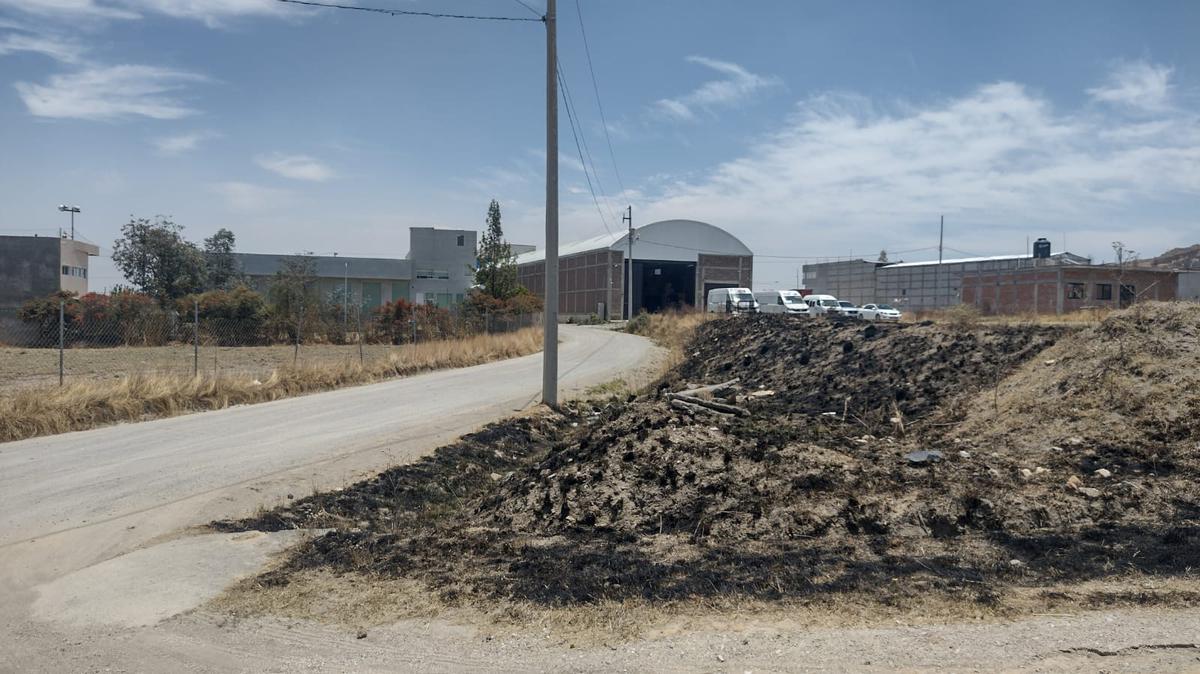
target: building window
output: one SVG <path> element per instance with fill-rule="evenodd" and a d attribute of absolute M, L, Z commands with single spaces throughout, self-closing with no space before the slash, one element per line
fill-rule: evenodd
<path fill-rule="evenodd" d="M 87 279 L 87 269 L 82 267 L 77 267 L 66 265 L 62 265 L 61 272 L 63 276 L 69 276 Z"/>
<path fill-rule="evenodd" d="M 70 275 L 70 267 L 63 264 L 62 269 L 62 275 L 66 276 Z"/>
<path fill-rule="evenodd" d="M 445 270 L 418 269 L 415 274 L 417 279 L 434 279 L 449 280 L 449 272 Z"/>
<path fill-rule="evenodd" d="M 1096 284 L 1096 300 L 1107 300 L 1111 301 L 1113 297 L 1112 292 L 1112 284 Z"/>
<path fill-rule="evenodd" d="M 465 245 L 465 235 L 458 235 L 457 238 L 457 246 L 462 247 Z"/>
<path fill-rule="evenodd" d="M 1073 283 L 1067 283 L 1067 299 L 1076 300 L 1086 300 L 1086 285 L 1083 283 Z"/>

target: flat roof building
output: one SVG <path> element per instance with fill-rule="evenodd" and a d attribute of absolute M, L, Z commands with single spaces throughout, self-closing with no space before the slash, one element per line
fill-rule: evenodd
<path fill-rule="evenodd" d="M 828 294 L 860 305 L 868 303 L 887 303 L 910 311 L 936 309 L 956 305 L 962 301 L 962 289 L 965 278 L 1009 270 L 1090 264 L 1091 259 L 1065 252 L 1038 257 L 1031 254 L 975 257 L 916 262 L 873 262 L 860 259 L 803 265 L 804 284 L 816 294 Z"/>
<path fill-rule="evenodd" d="M 752 287 L 753 254 L 739 239 L 721 228 L 700 221 L 677 219 L 654 222 L 634 230 L 632 261 L 633 279 L 633 313 L 702 307 L 709 290 L 724 287 Z M 559 245 L 559 314 L 566 317 L 597 315 L 603 318 L 628 317 L 628 308 L 625 292 L 625 280 L 629 264 L 629 234 L 623 231 Z M 519 282 L 532 292 L 545 296 L 545 250 L 534 250 L 517 256 Z"/>
<path fill-rule="evenodd" d="M 474 282 L 476 232 L 472 230 L 444 229 L 429 227 L 410 227 L 410 247 L 405 259 L 315 255 L 307 257 L 313 261 L 319 292 L 322 298 L 337 303 L 347 291 L 351 303 L 371 310 L 398 299 L 444 307 L 460 304 Z M 239 271 L 256 290 L 265 292 L 285 259 L 301 256 L 272 254 L 233 253 Z"/>
<path fill-rule="evenodd" d="M 52 236 L 0 236 L 0 308 L 7 309 L 19 308 L 26 300 L 45 297 L 60 291 L 73 292 L 80 296 L 88 293 L 89 258 L 99 255 L 99 246 L 77 239 Z"/>

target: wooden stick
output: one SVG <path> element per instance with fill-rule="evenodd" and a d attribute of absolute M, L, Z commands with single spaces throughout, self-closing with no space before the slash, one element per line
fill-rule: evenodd
<path fill-rule="evenodd" d="M 689 403 L 693 405 L 697 405 L 723 413 L 741 416 L 750 416 L 749 410 L 734 405 L 730 405 L 700 398 L 676 393 L 672 393 L 667 395 L 672 402 L 677 401 Z"/>
<path fill-rule="evenodd" d="M 710 394 L 716 391 L 733 386 L 740 381 L 740 378 L 735 378 L 726 382 L 711 385 L 701 386 L 680 391 L 676 394 L 692 397 L 696 397 L 703 394 Z"/>

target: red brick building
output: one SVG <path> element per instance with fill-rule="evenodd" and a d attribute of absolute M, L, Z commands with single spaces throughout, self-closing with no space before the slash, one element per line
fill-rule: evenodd
<path fill-rule="evenodd" d="M 1074 265 L 1070 266 L 1039 267 L 966 275 L 962 278 L 961 303 L 976 305 L 984 314 L 1017 314 L 1021 313 L 1060 314 L 1090 308 L 1120 308 L 1136 301 L 1153 300 L 1172 300 L 1177 298 L 1178 272 L 1172 270 L 1119 268 L 1111 265 Z"/>

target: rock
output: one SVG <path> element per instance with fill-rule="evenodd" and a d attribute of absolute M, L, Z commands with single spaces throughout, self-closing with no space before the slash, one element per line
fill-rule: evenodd
<path fill-rule="evenodd" d="M 493 481 L 497 481 L 501 480 L 503 476 L 501 474 L 494 472 L 492 472 L 489 477 Z"/>
<path fill-rule="evenodd" d="M 958 456 L 963 459 L 970 459 L 972 454 L 968 451 L 963 450 L 958 452 Z"/>
<path fill-rule="evenodd" d="M 1012 559 L 1009 561 L 1009 565 L 1014 568 L 1020 568 L 1025 566 L 1025 564 L 1022 560 L 1016 559 Z"/>
<path fill-rule="evenodd" d="M 752 398 L 756 398 L 769 397 L 775 395 L 775 391 L 765 389 L 752 392 L 748 397 Z"/>
<path fill-rule="evenodd" d="M 905 460 L 911 465 L 922 465 L 940 462 L 943 458 L 942 452 L 935 450 L 920 450 L 908 453 L 904 456 Z"/>
<path fill-rule="evenodd" d="M 367 632 L 363 630 L 361 630 L 357 632 L 356 637 L 358 639 L 365 639 L 367 636 Z"/>
<path fill-rule="evenodd" d="M 1093 474 L 1101 478 L 1109 478 L 1113 475 L 1110 470 L 1103 468 L 1095 470 Z"/>
<path fill-rule="evenodd" d="M 1072 436 L 1064 440 L 1063 444 L 1070 446 L 1080 446 L 1084 444 L 1084 439 L 1079 436 Z"/>
<path fill-rule="evenodd" d="M 1020 473 L 1023 478 L 1028 479 L 1033 476 L 1033 471 L 1027 468 L 1020 469 Z"/>
<path fill-rule="evenodd" d="M 1102 496 L 1102 492 L 1098 489 L 1089 487 L 1080 487 L 1076 490 L 1080 493 L 1090 498 L 1098 498 Z"/>
<path fill-rule="evenodd" d="M 1064 450 L 1062 447 L 1058 446 L 1052 446 L 1051 445 L 1050 450 L 1056 452 L 1063 452 Z"/>
<path fill-rule="evenodd" d="M 1066 485 L 1071 489 L 1077 489 L 1083 486 L 1083 481 L 1077 476 L 1073 475 L 1067 479 Z"/>
<path fill-rule="evenodd" d="M 1034 473 L 1039 475 L 1048 472 L 1048 471 L 1049 470 L 1044 467 L 1038 466 L 1034 468 Z"/>
<path fill-rule="evenodd" d="M 1044 364 L 1048 366 L 1050 365 L 1054 365 L 1057 361 L 1056 359 L 1049 359 L 1044 361 Z"/>

